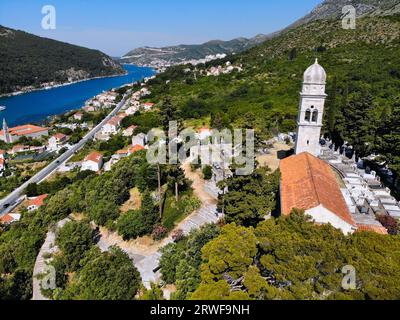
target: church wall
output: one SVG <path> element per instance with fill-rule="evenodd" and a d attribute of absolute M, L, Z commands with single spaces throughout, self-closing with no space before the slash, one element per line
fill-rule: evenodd
<path fill-rule="evenodd" d="M 354 232 L 355 228 L 351 225 L 345 221 L 341 219 L 335 214 L 321 205 L 319 206 L 305 211 L 306 214 L 311 216 L 316 223 L 326 224 L 330 224 L 334 227 L 341 230 L 344 234 L 350 234 Z"/>

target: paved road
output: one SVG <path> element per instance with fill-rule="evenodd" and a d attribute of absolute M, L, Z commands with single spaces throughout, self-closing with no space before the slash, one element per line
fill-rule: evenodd
<path fill-rule="evenodd" d="M 20 200 L 21 196 L 28 185 L 32 183 L 39 183 L 42 181 L 54 172 L 65 162 L 70 158 L 86 144 L 89 140 L 93 139 L 96 133 L 100 131 L 104 124 L 117 114 L 121 110 L 125 103 L 131 91 L 130 89 L 126 94 L 122 100 L 112 112 L 100 123 L 87 134 L 82 140 L 43 169 L 29 180 L 16 189 L 6 197 L 0 201 L 0 217 L 10 212 Z"/>
<path fill-rule="evenodd" d="M 67 218 L 56 224 L 55 229 L 48 231 L 45 241 L 42 246 L 36 259 L 33 271 L 33 293 L 32 300 L 50 300 L 43 296 L 41 290 L 41 284 L 42 280 L 38 279 L 38 276 L 45 274 L 49 272 L 49 268 L 47 263 L 52 259 L 47 257 L 48 254 L 52 254 L 58 252 L 58 248 L 55 244 L 56 234 L 57 230 L 61 229 L 71 219 Z"/>

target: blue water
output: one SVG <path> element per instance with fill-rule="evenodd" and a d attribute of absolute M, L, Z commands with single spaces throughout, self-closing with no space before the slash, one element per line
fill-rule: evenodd
<path fill-rule="evenodd" d="M 45 119 L 49 116 L 63 113 L 75 109 L 81 108 L 88 99 L 106 90 L 119 87 L 125 84 L 130 83 L 155 74 L 154 70 L 150 68 L 133 66 L 134 65 L 123 65 L 128 74 L 123 76 L 103 78 L 85 81 L 70 85 L 51 89 L 31 92 L 16 96 L 0 98 L 0 106 L 6 106 L 6 110 L 0 112 L 0 119 L 5 118 L 9 126 L 13 126 L 28 123 L 37 123 Z"/>

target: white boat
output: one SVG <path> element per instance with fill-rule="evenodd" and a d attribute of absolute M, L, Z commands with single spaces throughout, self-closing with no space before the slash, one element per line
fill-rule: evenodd
<path fill-rule="evenodd" d="M 7 108 L 5 106 L 0 106 L 0 111 L 3 111 Z"/>

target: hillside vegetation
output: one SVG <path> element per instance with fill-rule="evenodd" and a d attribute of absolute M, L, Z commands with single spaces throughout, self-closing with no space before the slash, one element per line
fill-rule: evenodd
<path fill-rule="evenodd" d="M 7 28 L 0 26 L 0 95 L 26 89 L 28 87 L 38 88 L 45 83 L 62 83 L 90 78 L 94 77 L 121 74 L 124 72 L 122 67 L 102 52 L 32 35 L 28 33 Z"/>
<path fill-rule="evenodd" d="M 211 125 L 228 127 L 255 128 L 259 135 L 266 136 L 272 133 L 295 130 L 299 96 L 304 70 L 318 58 L 328 75 L 327 92 L 329 96 L 326 105 L 324 130 L 340 145 L 345 140 L 353 144 L 361 157 L 373 152 L 383 154 L 396 172 L 400 173 L 400 155 L 393 148 L 399 136 L 398 127 L 393 125 L 399 116 L 400 58 L 400 20 L 398 15 L 388 17 L 369 17 L 358 20 L 356 30 L 342 30 L 340 21 L 318 21 L 299 27 L 244 53 L 198 67 L 186 66 L 171 68 L 151 82 L 153 95 L 152 99 L 161 99 L 166 96 L 171 96 L 173 101 L 180 109 L 183 117 L 187 119 L 195 118 L 200 122 L 208 122 L 211 118 Z M 205 76 L 202 70 L 207 70 L 213 65 L 223 65 L 228 61 L 243 68 L 242 72 L 235 71 L 230 74 L 224 74 L 217 77 Z"/>

